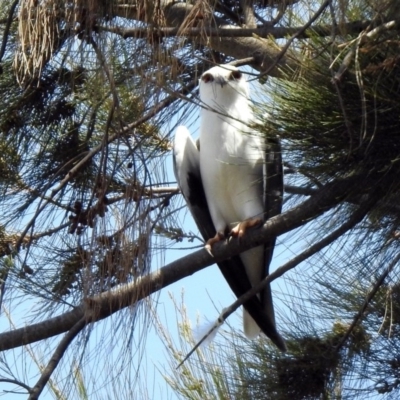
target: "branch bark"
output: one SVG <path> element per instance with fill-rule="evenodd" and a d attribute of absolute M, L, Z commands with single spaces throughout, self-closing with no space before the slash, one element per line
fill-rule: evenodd
<path fill-rule="evenodd" d="M 212 37 L 218 37 L 222 38 L 231 37 L 235 38 L 246 37 L 257 37 L 266 39 L 271 36 L 277 39 L 283 39 L 297 34 L 296 39 L 306 39 L 312 37 L 318 36 L 322 37 L 331 36 L 333 27 L 332 25 L 319 25 L 304 30 L 304 26 L 292 27 L 271 26 L 267 26 L 252 28 L 242 28 L 233 26 L 225 27 L 201 27 L 203 28 L 194 27 L 185 29 L 183 34 L 179 27 L 171 27 L 157 28 L 157 34 L 163 37 L 172 37 L 181 35 L 187 37 L 198 37 L 203 34 Z M 116 26 L 98 26 L 97 28 L 101 31 L 109 32 L 117 34 L 125 38 L 144 38 L 154 33 L 154 28 L 124 28 Z M 370 26 L 373 21 L 367 20 L 360 20 L 346 23 L 340 26 L 342 34 L 358 34 Z M 400 21 L 391 21 L 390 24 L 391 29 L 400 29 Z M 385 28 L 384 25 L 380 31 Z"/>
<path fill-rule="evenodd" d="M 275 60 L 280 51 L 275 44 L 260 38 L 243 36 L 235 37 L 231 35 L 227 36 L 211 36 L 207 34 L 207 30 L 216 28 L 229 27 L 230 32 L 238 28 L 229 26 L 229 22 L 212 14 L 210 17 L 202 16 L 202 19 L 197 19 L 196 23 L 200 21 L 201 25 L 194 40 L 199 43 L 217 52 L 220 52 L 237 59 L 243 59 L 251 56 L 255 56 L 257 61 L 251 65 L 261 72 L 265 71 Z M 161 4 L 161 11 L 167 26 L 176 29 L 175 35 L 179 34 L 184 37 L 189 37 L 186 33 L 191 31 L 192 27 L 187 22 L 187 17 L 189 17 L 194 9 L 195 5 L 179 2 L 167 2 Z M 269 76 L 279 77 L 283 76 L 281 69 L 288 67 L 294 69 L 294 64 L 290 57 L 283 57 L 269 72 Z M 125 8 L 120 15 L 117 8 L 113 15 L 139 20 L 142 22 L 152 22 L 145 20 L 145 14 L 140 14 L 134 8 L 130 14 Z M 163 27 L 158 27 L 153 33 L 162 34 Z"/>
<path fill-rule="evenodd" d="M 117 27 L 99 27 L 99 29 L 116 33 L 124 37 L 148 37 L 154 34 L 158 36 L 182 36 L 203 44 L 213 50 L 238 59 L 253 57 L 257 60 L 250 65 L 260 72 L 275 77 L 283 77 L 282 70 L 293 70 L 296 65 L 286 48 L 281 50 L 273 42 L 262 39 L 271 36 L 276 39 L 281 38 L 303 39 L 313 36 L 330 36 L 334 28 L 330 25 L 322 25 L 311 27 L 312 20 L 300 27 L 274 27 L 273 23 L 260 27 L 256 27 L 252 24 L 245 28 L 229 25 L 228 21 L 214 15 L 200 20 L 201 26 L 191 26 L 187 22 L 187 18 L 195 7 L 189 3 L 162 1 L 161 7 L 167 27 L 143 28 L 126 29 Z M 345 34 L 352 34 L 360 32 L 371 26 L 371 21 L 364 21 L 360 20 L 340 25 L 340 33 Z M 114 15 L 136 19 L 140 19 L 140 13 L 132 9 L 132 13 L 128 16 L 125 8 L 121 16 L 117 8 Z M 395 21 L 396 28 L 400 27 L 400 22 Z M 247 5 L 245 0 L 241 1 Z M 327 2 L 322 8 L 326 7 Z"/>
<path fill-rule="evenodd" d="M 45 369 L 43 371 L 38 381 L 31 391 L 28 400 L 37 400 L 42 392 L 45 386 L 48 382 L 52 374 L 57 366 L 61 360 L 65 352 L 71 343 L 74 339 L 85 326 L 85 320 L 82 318 L 72 327 L 59 344 Z"/>
<path fill-rule="evenodd" d="M 4 29 L 2 42 L 0 50 L 0 64 L 5 53 L 8 39 L 12 22 L 14 18 L 14 14 L 16 9 L 19 2 L 19 0 L 14 0 L 10 8 L 8 17 L 6 21 L 6 25 Z"/>
<path fill-rule="evenodd" d="M 234 239 L 227 243 L 218 243 L 213 249 L 214 257 L 210 256 L 208 252 L 202 249 L 169 264 L 161 269 L 131 283 L 89 299 L 71 311 L 43 322 L 0 334 L 0 351 L 10 349 L 51 337 L 70 330 L 79 321 L 84 318 L 87 324 L 95 322 L 105 318 L 122 309 L 131 305 L 169 285 L 206 267 L 268 241 L 271 237 L 275 237 L 294 229 L 314 219 L 341 202 L 348 196 L 350 192 L 366 184 L 361 177 L 352 176 L 328 184 L 298 206 L 282 214 L 270 219 L 262 228 L 251 232 L 239 241 Z"/>

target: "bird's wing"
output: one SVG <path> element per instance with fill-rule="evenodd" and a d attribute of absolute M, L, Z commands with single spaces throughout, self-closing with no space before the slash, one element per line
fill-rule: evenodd
<path fill-rule="evenodd" d="M 264 221 L 265 221 L 281 213 L 283 198 L 283 179 L 282 156 L 281 147 L 279 139 L 269 137 L 266 142 L 266 153 L 263 177 L 264 179 Z M 272 296 L 270 285 L 268 285 L 261 293 L 261 301 L 271 320 L 275 324 L 275 320 Z M 265 267 L 263 279 L 269 274 L 269 267 L 272 260 L 276 239 L 274 236 L 265 245 L 265 249 L 264 253 L 265 259 Z"/>
<path fill-rule="evenodd" d="M 214 226 L 208 208 L 200 173 L 199 151 L 185 126 L 179 126 L 176 131 L 173 149 L 173 164 L 175 176 L 179 186 L 197 226 L 203 238 L 212 237 L 215 233 Z"/>
<path fill-rule="evenodd" d="M 204 239 L 207 240 L 215 235 L 215 229 L 211 218 L 206 199 L 200 173 L 199 156 L 199 150 L 185 127 L 181 126 L 177 128 L 173 149 L 173 160 L 175 176 L 197 226 Z M 245 308 L 256 322 L 262 331 L 282 350 L 286 350 L 285 342 L 277 331 L 275 325 L 274 320 L 271 316 L 270 311 L 266 312 L 267 307 L 260 301 L 258 297 L 255 296 L 244 304 Z M 239 297 L 251 289 L 251 285 L 246 272 L 244 265 L 239 256 L 234 256 L 229 259 L 218 263 L 218 266 L 235 295 Z M 263 296 L 267 304 L 272 305 L 272 300 L 269 288 L 267 295 Z M 269 250 L 268 257 L 272 257 L 274 241 L 267 246 Z M 265 273 L 268 274 L 268 261 Z"/>

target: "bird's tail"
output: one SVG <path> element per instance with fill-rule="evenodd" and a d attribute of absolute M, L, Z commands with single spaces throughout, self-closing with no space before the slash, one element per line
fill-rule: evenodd
<path fill-rule="evenodd" d="M 243 308 L 243 326 L 244 332 L 247 338 L 252 339 L 256 338 L 259 334 L 260 334 L 261 330 L 255 321 L 247 311 Z"/>
<path fill-rule="evenodd" d="M 266 336 L 271 339 L 271 341 L 281 350 L 286 352 L 287 348 L 284 340 L 277 330 L 274 323 L 266 323 L 268 318 L 260 321 L 264 321 L 264 327 L 262 330 L 259 326 L 247 311 L 243 307 L 243 320 L 244 332 L 247 338 L 252 339 L 256 338 L 260 333 Z"/>

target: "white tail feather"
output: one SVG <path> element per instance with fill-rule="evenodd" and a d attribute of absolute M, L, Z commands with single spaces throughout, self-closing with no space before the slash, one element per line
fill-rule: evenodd
<path fill-rule="evenodd" d="M 261 331 L 259 327 L 254 320 L 247 311 L 243 308 L 243 324 L 244 332 L 247 338 L 252 339 L 254 339 L 259 335 Z"/>
<path fill-rule="evenodd" d="M 200 342 L 203 338 L 203 337 L 207 335 L 207 336 L 201 344 L 199 348 L 203 348 L 209 345 L 213 341 L 217 334 L 220 327 L 220 324 L 218 320 L 216 321 L 208 321 L 207 319 L 207 322 L 200 324 L 202 325 L 198 325 L 192 330 L 192 334 L 194 339 L 196 343 Z M 209 334 L 207 333 L 214 327 L 216 328 Z"/>

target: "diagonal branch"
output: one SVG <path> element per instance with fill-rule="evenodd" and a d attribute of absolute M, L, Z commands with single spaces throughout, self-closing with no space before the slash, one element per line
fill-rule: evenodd
<path fill-rule="evenodd" d="M 384 272 L 379 276 L 374 285 L 372 289 L 368 294 L 363 304 L 359 310 L 354 317 L 352 322 L 345 334 L 341 340 L 336 347 L 336 351 L 340 351 L 359 322 L 366 310 L 371 301 L 372 301 L 378 290 L 383 284 L 385 280 L 388 276 L 393 270 L 395 266 L 399 263 L 400 259 L 400 253 L 392 261 L 388 266 Z"/>
<path fill-rule="evenodd" d="M 285 56 L 291 45 L 292 45 L 293 41 L 299 38 L 301 34 L 311 27 L 312 24 L 318 19 L 328 6 L 332 0 L 325 0 L 323 4 L 319 8 L 303 27 L 290 37 L 282 48 L 272 64 L 268 66 L 268 68 L 260 74 L 261 76 L 265 75 L 269 75 L 270 71 L 272 71 L 281 61 Z"/>
<path fill-rule="evenodd" d="M 73 326 L 61 341 L 57 347 L 47 366 L 43 371 L 38 381 L 31 391 L 28 400 L 37 400 L 51 376 L 57 366 L 61 360 L 65 352 L 73 340 L 86 325 L 86 321 L 82 318 Z"/>
<path fill-rule="evenodd" d="M 327 246 L 333 243 L 337 239 L 360 223 L 373 206 L 378 200 L 377 196 L 370 198 L 355 211 L 345 223 L 344 223 L 337 229 L 318 242 L 314 244 L 280 267 L 270 274 L 262 281 L 245 294 L 236 300 L 222 315 L 225 319 L 240 306 L 249 299 L 264 289 L 267 284 L 280 277 L 304 261 L 317 253 Z"/>
<path fill-rule="evenodd" d="M 13 16 L 19 2 L 19 0 L 14 0 L 14 1 L 10 8 L 8 17 L 6 21 L 6 25 L 4 28 L 3 34 L 3 38 L 0 50 L 0 62 L 1 62 L 6 50 L 7 43 L 10 32 L 11 25 L 13 21 Z"/>
<path fill-rule="evenodd" d="M 287 272 L 331 244 L 337 239 L 360 223 L 369 211 L 377 201 L 379 197 L 375 196 L 370 198 L 364 203 L 350 216 L 348 220 L 337 229 L 318 242 L 311 246 L 301 253 L 271 273 L 258 284 L 241 296 L 227 308 L 224 308 L 217 321 L 204 336 L 190 351 L 179 364 L 177 367 L 178 369 L 208 337 L 225 322 L 227 318 L 241 306 L 254 296 L 260 292 L 269 284 L 274 280 L 282 276 Z"/>
<path fill-rule="evenodd" d="M 169 264 L 159 270 L 137 280 L 89 299 L 71 311 L 43 322 L 0 334 L 0 351 L 9 349 L 48 338 L 67 331 L 83 318 L 89 322 L 95 322 L 108 317 L 114 313 L 143 299 L 165 287 L 206 267 L 264 243 L 270 239 L 297 228 L 314 219 L 341 202 L 354 190 L 367 183 L 359 176 L 351 176 L 328 184 L 302 203 L 280 215 L 272 218 L 261 228 L 248 233 L 245 237 L 240 240 L 234 239 L 227 243 L 219 243 L 213 248 L 214 258 L 206 250 L 202 249 Z M 373 177 L 368 176 L 369 184 Z"/>

